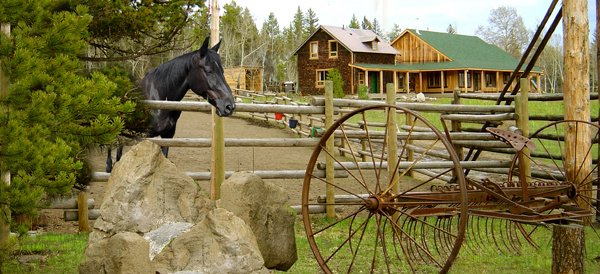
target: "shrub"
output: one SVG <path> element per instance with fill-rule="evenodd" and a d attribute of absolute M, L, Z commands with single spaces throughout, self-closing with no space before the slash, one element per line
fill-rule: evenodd
<path fill-rule="evenodd" d="M 343 89 L 344 83 L 340 71 L 337 69 L 330 69 L 327 75 L 327 80 L 331 80 L 333 83 L 333 94 L 334 98 L 342 98 L 346 95 Z"/>
<path fill-rule="evenodd" d="M 362 100 L 367 100 L 369 99 L 368 92 L 368 87 L 365 85 L 359 85 L 358 90 L 358 98 Z"/>

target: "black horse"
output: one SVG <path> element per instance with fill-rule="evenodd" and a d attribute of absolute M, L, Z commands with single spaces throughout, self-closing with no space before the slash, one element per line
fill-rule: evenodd
<path fill-rule="evenodd" d="M 139 85 L 147 100 L 180 101 L 189 89 L 205 99 L 216 108 L 216 113 L 223 118 L 230 115 L 235 111 L 235 101 L 231 90 L 224 77 L 224 71 L 218 51 L 221 42 L 211 48 L 208 47 L 209 39 L 207 36 L 200 49 L 177 57 L 157 67 L 146 74 Z M 172 138 L 175 133 L 177 121 L 182 111 L 168 110 L 150 110 L 151 114 L 147 137 Z M 110 172 L 112 168 L 112 158 L 110 148 L 108 154 L 106 171 Z M 122 145 L 117 150 L 117 162 L 122 154 Z M 162 147 L 164 156 L 168 156 L 168 147 Z"/>

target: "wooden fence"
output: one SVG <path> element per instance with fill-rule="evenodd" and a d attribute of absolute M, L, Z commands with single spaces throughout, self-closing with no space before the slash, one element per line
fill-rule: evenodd
<path fill-rule="evenodd" d="M 266 121 L 284 125 L 299 136 L 309 138 L 224 138 L 225 147 L 313 147 L 319 142 L 318 138 L 321 131 L 327 128 L 325 111 L 328 107 L 334 109 L 331 121 L 355 109 L 367 106 L 387 104 L 383 101 L 368 101 L 348 99 L 333 99 L 328 102 L 323 98 L 315 97 L 308 103 L 298 103 L 284 96 L 268 96 L 247 91 L 238 92 L 238 98 L 244 98 L 249 103 L 238 103 L 235 116 Z M 456 93 L 453 104 L 441 104 L 396 102 L 397 106 L 420 112 L 433 114 L 450 124 L 450 137 L 461 158 L 465 149 L 479 149 L 497 153 L 513 153 L 505 143 L 498 141 L 488 132 L 479 132 L 483 123 L 516 125 L 516 117 L 531 117 L 527 114 L 516 114 L 514 105 L 460 105 L 460 98 L 472 98 L 495 101 L 497 97 L 485 94 L 468 94 Z M 152 108 L 186 111 L 210 112 L 212 106 L 206 102 L 196 102 L 144 101 L 146 105 Z M 208 138 L 175 138 L 173 139 L 152 139 L 158 145 L 171 147 L 210 147 L 212 139 Z M 486 160 L 475 163 L 462 162 L 466 168 L 485 172 L 506 174 L 510 164 L 510 161 Z M 265 179 L 299 179 L 304 177 L 305 170 L 259 170 L 253 172 Z M 187 174 L 195 180 L 209 180 L 212 172 L 200 172 L 188 171 Z M 107 181 L 110 174 L 103 172 L 93 172 L 93 181 Z M 351 153 L 341 142 L 335 142 L 340 153 Z M 333 167 L 336 177 L 346 177 L 347 173 Z M 416 153 L 422 153 L 425 149 L 412 145 L 408 147 Z M 290 119 L 298 120 L 295 128 L 289 128 Z M 549 96 L 539 100 L 555 99 L 560 100 L 558 96 Z M 326 178 L 326 167 L 323 172 L 317 175 Z M 232 175 L 234 171 L 225 171 L 226 177 Z M 355 142 L 361 142 L 361 138 L 356 138 Z M 533 95 L 534 100 L 542 97 Z M 386 126 L 374 124 L 369 126 Z M 532 120 L 539 118 L 534 116 Z M 359 156 L 363 156 L 359 150 Z"/>

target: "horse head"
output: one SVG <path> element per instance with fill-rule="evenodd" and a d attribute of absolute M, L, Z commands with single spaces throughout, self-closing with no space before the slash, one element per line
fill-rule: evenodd
<path fill-rule="evenodd" d="M 188 78 L 191 90 L 201 96 L 214 106 L 218 115 L 222 117 L 231 115 L 235 109 L 235 101 L 231 90 L 224 77 L 224 71 L 218 51 L 221 42 L 211 48 L 208 47 L 209 38 L 207 37 L 195 56 L 192 68 Z"/>

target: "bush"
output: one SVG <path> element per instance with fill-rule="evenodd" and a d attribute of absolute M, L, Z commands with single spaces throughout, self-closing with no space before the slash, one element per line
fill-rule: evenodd
<path fill-rule="evenodd" d="M 368 92 L 368 87 L 365 85 L 359 85 L 358 90 L 358 98 L 362 100 L 367 100 L 369 99 Z"/>
<path fill-rule="evenodd" d="M 327 80 L 331 80 L 333 83 L 333 94 L 334 98 L 342 98 L 346 95 L 343 89 L 344 84 L 340 71 L 337 69 L 330 69 L 327 75 Z"/>

